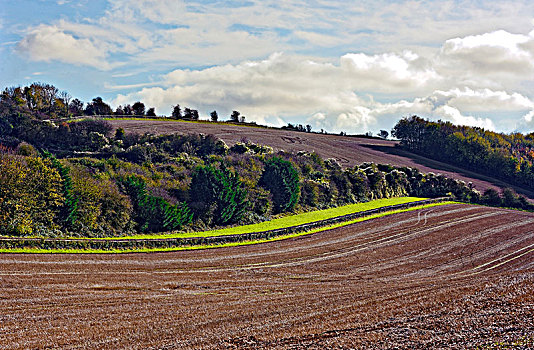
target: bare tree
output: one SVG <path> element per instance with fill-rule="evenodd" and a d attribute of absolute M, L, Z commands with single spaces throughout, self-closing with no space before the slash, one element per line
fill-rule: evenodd
<path fill-rule="evenodd" d="M 64 106 L 65 112 L 65 116 L 68 116 L 69 112 L 69 107 L 71 99 L 72 101 L 72 97 L 67 91 L 63 91 L 59 93 L 59 97 L 62 101 Z"/>

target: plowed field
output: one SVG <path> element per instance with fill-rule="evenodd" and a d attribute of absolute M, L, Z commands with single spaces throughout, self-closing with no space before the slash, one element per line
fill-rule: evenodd
<path fill-rule="evenodd" d="M 489 188 L 510 187 L 534 200 L 534 193 L 530 190 L 516 187 L 498 180 L 443 163 L 419 156 L 402 150 L 395 147 L 397 142 L 385 140 L 299 132 L 271 129 L 219 124 L 182 122 L 158 120 L 113 120 L 109 122 L 116 128 L 122 127 L 127 132 L 162 134 L 176 133 L 181 134 L 211 134 L 224 140 L 227 144 L 232 145 L 240 141 L 248 140 L 258 144 L 269 145 L 275 149 L 295 152 L 302 151 L 314 151 L 324 158 L 335 158 L 343 166 L 353 166 L 365 162 L 369 162 L 414 167 L 425 173 L 431 172 L 443 174 L 448 177 L 462 180 L 466 182 L 472 182 L 478 190 L 482 192 Z"/>
<path fill-rule="evenodd" d="M 534 347 L 534 214 L 498 209 L 457 204 L 401 213 L 299 238 L 251 246 L 167 253 L 118 255 L 0 255 L 0 349 L 47 348 L 107 348 L 111 349 L 256 348 L 302 349 L 307 348 L 468 348 L 516 343 L 525 348 Z"/>

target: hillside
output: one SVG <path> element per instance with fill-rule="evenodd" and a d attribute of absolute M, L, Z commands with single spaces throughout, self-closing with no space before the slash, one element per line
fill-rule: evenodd
<path fill-rule="evenodd" d="M 527 349 L 534 345 L 533 255 L 534 251 L 534 214 L 479 206 L 454 204 L 393 215 L 299 238 L 250 246 L 154 254 L 90 255 L 30 255 L 4 254 L 0 260 L 2 287 L 0 291 L 1 322 L 0 347 L 15 349 L 51 347 L 58 348 L 203 348 L 207 349 L 406 348 L 493 348 L 499 345 Z"/>
<path fill-rule="evenodd" d="M 413 167 L 425 173 L 431 172 L 440 173 L 448 177 L 461 180 L 467 183 L 472 182 L 477 190 L 483 192 L 489 188 L 495 188 L 511 187 L 534 201 L 534 192 L 503 182 L 503 181 L 447 164 L 397 148 L 398 142 L 373 138 L 365 138 L 341 136 L 337 135 L 300 132 L 272 129 L 241 126 L 229 124 L 199 123 L 175 121 L 147 120 L 124 120 L 116 119 L 109 122 L 116 128 L 123 128 L 126 132 L 162 134 L 176 133 L 181 134 L 195 134 L 199 133 L 210 134 L 222 139 L 229 145 L 246 140 L 259 144 L 267 145 L 274 148 L 292 152 L 305 151 L 314 151 L 324 158 L 335 158 L 343 167 L 349 167 L 367 162 Z"/>

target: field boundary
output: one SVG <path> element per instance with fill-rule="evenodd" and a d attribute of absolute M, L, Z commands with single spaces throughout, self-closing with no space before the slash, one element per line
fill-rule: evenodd
<path fill-rule="evenodd" d="M 124 239 L 125 238 L 110 239 L 72 238 L 22 238 L 4 237 L 0 238 L 0 250 L 18 250 L 23 249 L 52 250 L 126 250 L 131 251 L 147 249 L 169 249 L 183 247 L 218 245 L 251 241 L 271 240 L 277 237 L 288 236 L 297 234 L 351 221 L 360 218 L 390 211 L 405 209 L 450 201 L 449 197 L 443 197 L 381 207 L 303 224 L 265 231 L 208 237 L 184 237 L 162 238 Z"/>

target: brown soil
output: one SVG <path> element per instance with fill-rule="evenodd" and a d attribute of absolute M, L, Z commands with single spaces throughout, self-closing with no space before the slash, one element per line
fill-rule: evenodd
<path fill-rule="evenodd" d="M 228 348 L 322 349 L 327 348 L 469 348 L 517 343 L 522 348 L 534 348 L 534 214 L 469 205 L 448 205 L 388 216 L 300 238 L 258 245 L 209 250 L 150 254 L 111 255 L 0 255 L 0 349 L 53 348 L 166 349 L 199 348 L 213 349 Z"/>
<path fill-rule="evenodd" d="M 116 128 L 121 127 L 127 132 L 162 134 L 176 133 L 181 134 L 203 133 L 210 134 L 222 139 L 229 145 L 246 140 L 259 144 L 269 145 L 277 150 L 281 149 L 292 152 L 305 151 L 314 151 L 324 158 L 335 158 L 343 166 L 348 167 L 368 162 L 414 167 L 425 173 L 431 172 L 444 174 L 445 176 L 473 183 L 476 189 L 482 192 L 489 188 L 497 188 L 510 187 L 534 200 L 534 192 L 513 186 L 502 181 L 413 154 L 395 147 L 397 142 L 378 139 L 298 132 L 263 128 L 220 124 L 165 121 L 114 120 L 111 124 Z"/>

